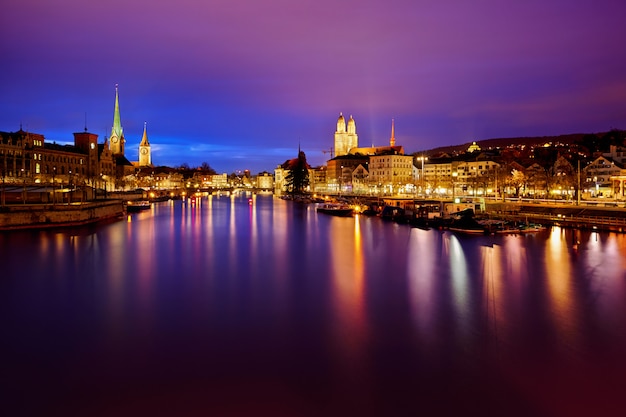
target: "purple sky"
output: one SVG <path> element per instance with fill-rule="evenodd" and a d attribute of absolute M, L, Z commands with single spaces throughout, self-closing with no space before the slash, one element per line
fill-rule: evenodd
<path fill-rule="evenodd" d="M 328 157 L 321 151 L 332 147 L 338 112 L 355 117 L 360 146 L 388 144 L 392 117 L 395 121 L 396 142 L 410 152 L 494 137 L 535 136 L 626 129 L 626 4 L 625 0 L 429 1 L 416 0 L 354 1 L 300 0 L 89 0 L 4 0 L 0 17 L 0 96 L 2 100 L 0 131 L 26 130 L 44 134 L 48 141 L 69 142 L 85 125 L 102 140 L 112 131 L 115 84 L 119 84 L 121 119 L 127 141 L 126 157 L 134 161 L 146 120 L 155 164 L 173 166 L 186 162 L 193 166 L 205 161 L 220 172 L 250 169 L 253 173 L 268 170 L 296 155 L 299 142 L 312 165 L 323 164 Z"/>

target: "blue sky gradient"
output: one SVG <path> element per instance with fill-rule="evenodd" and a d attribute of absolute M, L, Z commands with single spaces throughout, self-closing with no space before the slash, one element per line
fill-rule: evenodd
<path fill-rule="evenodd" d="M 418 1 L 400 0 L 383 1 L 193 0 L 161 1 L 134 0 L 84 1 L 74 0 L 4 0 L 0 17 L 1 93 L 0 131 L 16 131 L 22 123 L 25 130 L 44 134 L 48 141 L 72 142 L 72 133 L 86 127 L 103 141 L 110 133 L 113 120 L 115 85 L 119 84 L 121 119 L 127 141 L 127 158 L 135 160 L 145 120 L 155 164 L 175 166 L 185 162 L 193 166 L 206 162 L 220 172 L 250 169 L 253 173 L 268 170 L 296 155 L 299 144 L 313 165 L 323 164 L 327 157 L 322 151 L 332 147 L 338 113 L 355 116 L 360 146 L 388 144 L 392 117 L 395 121 L 396 141 L 409 152 L 497 137 L 542 136 L 626 128 L 626 24 L 626 3 L 620 0 L 578 1 Z"/>

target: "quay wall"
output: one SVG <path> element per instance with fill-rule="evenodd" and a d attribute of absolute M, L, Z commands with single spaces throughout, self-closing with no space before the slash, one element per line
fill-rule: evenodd
<path fill-rule="evenodd" d="M 601 207 L 569 205 L 565 204 L 561 205 L 531 204 L 519 203 L 488 203 L 486 207 L 486 213 L 490 218 L 513 221 L 539 223 L 547 226 L 552 225 L 580 229 L 587 229 L 618 232 L 622 233 L 626 232 L 626 209 L 614 207 Z"/>
<path fill-rule="evenodd" d="M 122 200 L 105 200 L 107 201 L 88 202 L 68 204 L 56 204 L 8 205 L 0 208 L 0 230 L 25 229 L 34 229 L 54 227 L 83 225 L 123 216 L 124 209 Z"/>

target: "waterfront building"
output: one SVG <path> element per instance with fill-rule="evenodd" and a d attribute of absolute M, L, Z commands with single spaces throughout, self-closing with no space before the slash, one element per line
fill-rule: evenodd
<path fill-rule="evenodd" d="M 258 188 L 264 191 L 269 191 L 273 189 L 274 185 L 273 177 L 270 173 L 264 172 L 257 175 L 257 188 Z"/>
<path fill-rule="evenodd" d="M 369 157 L 369 170 L 370 182 L 380 184 L 385 188 L 388 188 L 392 194 L 405 185 L 414 183 L 413 156 L 403 154 L 394 150 L 392 151 L 380 153 Z"/>
<path fill-rule="evenodd" d="M 198 188 L 202 189 L 215 188 L 226 188 L 230 187 L 228 175 L 226 173 L 218 174 L 204 170 L 198 168 L 193 174 L 187 181 L 187 188 Z"/>
<path fill-rule="evenodd" d="M 480 158 L 475 160 L 461 161 L 457 163 L 456 168 L 457 175 L 455 180 L 457 188 L 461 194 L 474 196 L 479 195 L 486 195 L 489 189 L 493 189 L 496 179 L 496 175 L 501 165 L 492 160 Z"/>
<path fill-rule="evenodd" d="M 369 193 L 370 189 L 370 175 L 367 165 L 359 164 L 352 172 L 352 178 L 351 180 L 354 194 L 364 194 Z"/>
<path fill-rule="evenodd" d="M 321 192 L 319 193 L 327 192 L 328 189 L 327 184 L 327 166 L 320 166 L 318 167 L 314 167 L 309 170 L 309 174 L 311 191 L 316 192 Z"/>
<path fill-rule="evenodd" d="M 25 185 L 39 184 L 64 185 L 87 185 L 93 188 L 104 188 L 106 183 L 110 183 L 115 175 L 115 166 L 113 157 L 106 143 L 102 144 L 97 143 L 98 136 L 87 131 L 74 133 L 74 145 L 62 145 L 54 143 L 48 143 L 43 135 L 25 131 L 21 128 L 16 132 L 0 132 L 0 172 L 3 183 L 17 183 Z"/>
<path fill-rule="evenodd" d="M 21 126 L 18 132 L 0 132 L 0 173 L 4 183 L 36 184 L 59 184 L 86 185 L 92 188 L 108 189 L 133 188 L 139 180 L 136 176 L 140 167 L 152 167 L 151 148 L 147 134 L 147 128 L 145 123 L 142 140 L 139 145 L 139 161 L 134 163 L 129 161 L 124 154 L 126 140 L 121 122 L 118 87 L 116 84 L 113 122 L 111 136 L 99 144 L 97 135 L 88 132 L 86 126 L 83 132 L 74 133 L 74 145 L 63 145 L 47 142 L 43 135 L 24 131 Z"/>
<path fill-rule="evenodd" d="M 585 181 L 584 188 L 589 192 L 591 197 L 601 197 L 608 198 L 613 197 L 614 191 L 614 182 L 618 182 L 617 189 L 617 194 L 620 195 L 619 181 L 614 181 L 620 179 L 625 166 L 619 162 L 617 162 L 608 156 L 599 156 L 583 169 Z M 623 196 L 623 184 L 621 191 Z"/>
<path fill-rule="evenodd" d="M 132 183 L 127 185 L 130 188 L 139 188 L 157 190 L 173 190 L 183 188 L 185 184 L 183 174 L 173 168 L 161 166 L 162 167 L 145 167 L 138 169 L 133 177 Z"/>
<path fill-rule="evenodd" d="M 285 190 L 285 178 L 288 172 L 282 165 L 278 165 L 274 171 L 274 194 L 278 196 L 282 195 Z"/>
<path fill-rule="evenodd" d="M 416 171 L 413 167 L 413 155 L 405 155 L 403 147 L 396 145 L 395 132 L 395 123 L 392 118 L 389 145 L 383 146 L 359 147 L 356 140 L 350 142 L 350 147 L 342 146 L 343 141 L 338 141 L 338 137 L 343 137 L 337 133 L 344 130 L 345 121 L 340 114 L 335 139 L 335 150 L 339 149 L 334 157 L 327 161 L 326 182 L 326 187 L 329 192 L 356 192 L 357 187 L 362 192 L 366 189 L 374 188 L 376 193 L 384 189 L 387 193 L 392 193 L 406 185 L 414 183 Z M 356 134 L 353 117 L 348 122 L 348 127 L 346 134 L 352 132 Z"/>
<path fill-rule="evenodd" d="M 336 193 L 345 192 L 352 192 L 352 172 L 360 165 L 367 167 L 369 163 L 369 156 L 360 154 L 346 154 L 348 155 L 338 156 L 328 161 L 327 160 L 326 181 L 327 191 Z"/>
<path fill-rule="evenodd" d="M 540 197 L 544 199 L 547 195 L 548 181 L 548 176 L 546 170 L 539 164 L 535 162 L 526 167 L 524 171 L 527 179 L 526 189 L 527 193 L 534 198 Z"/>
<path fill-rule="evenodd" d="M 622 201 L 626 200 L 626 146 L 610 145 L 609 152 L 602 155 L 615 162 L 616 165 L 621 168 L 620 172 L 613 175 L 609 178 L 612 184 L 612 192 L 616 200 Z"/>
<path fill-rule="evenodd" d="M 428 162 L 424 165 L 424 180 L 427 193 L 446 194 L 452 190 L 453 176 L 453 163 L 456 169 L 456 162 L 449 157 L 443 157 L 441 158 L 429 158 Z"/>

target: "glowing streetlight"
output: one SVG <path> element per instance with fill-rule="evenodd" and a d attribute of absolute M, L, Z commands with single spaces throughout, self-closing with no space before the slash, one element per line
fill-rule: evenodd
<path fill-rule="evenodd" d="M 420 156 L 416 158 L 419 161 L 421 161 L 421 168 L 420 183 L 423 190 L 424 187 L 424 182 L 425 184 L 424 177 L 424 162 L 429 158 L 425 156 Z"/>
<path fill-rule="evenodd" d="M 455 189 L 456 179 L 458 175 L 458 174 L 455 170 L 452 174 L 452 196 L 454 201 L 455 199 Z"/>

